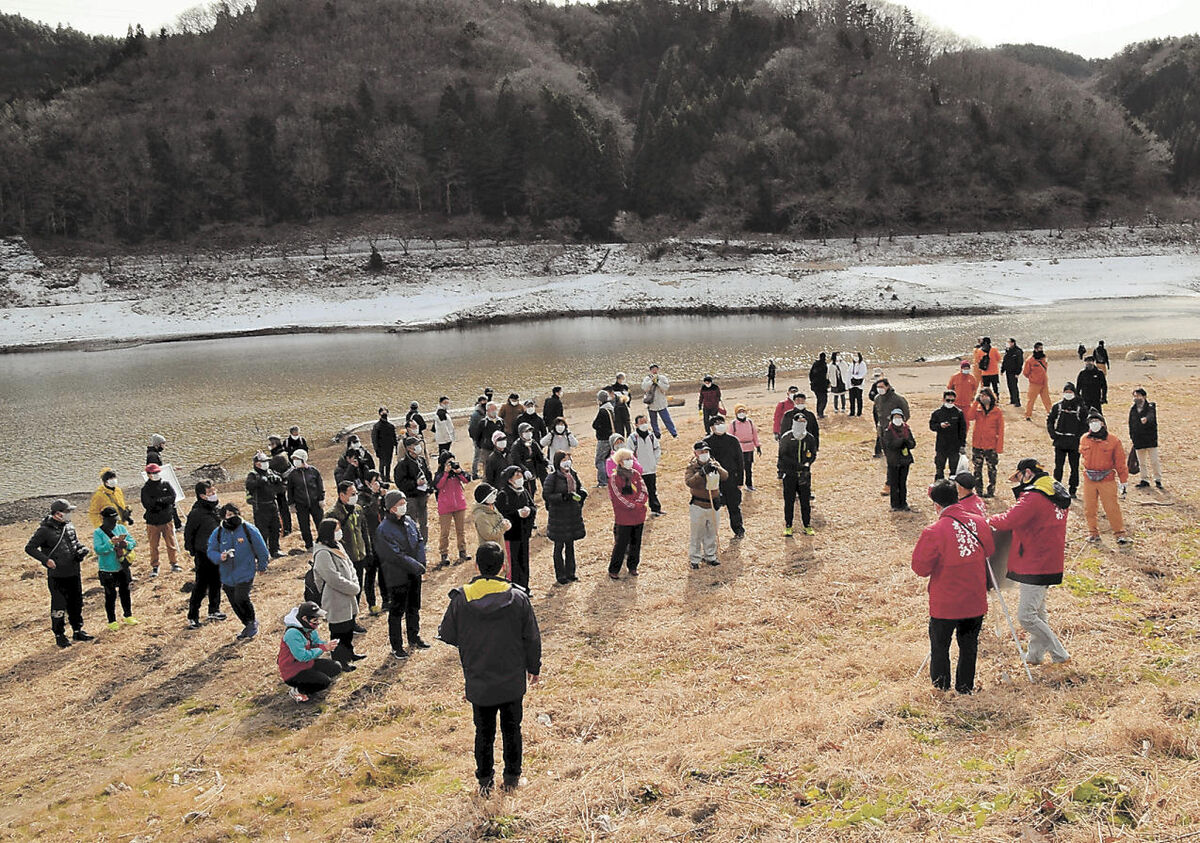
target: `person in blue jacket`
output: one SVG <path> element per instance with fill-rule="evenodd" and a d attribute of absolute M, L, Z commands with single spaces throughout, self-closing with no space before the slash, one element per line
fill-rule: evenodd
<path fill-rule="evenodd" d="M 407 498 L 403 492 L 392 490 L 384 498 L 385 516 L 376 531 L 375 549 L 389 593 L 388 629 L 393 656 L 398 659 L 408 658 L 401 632 L 405 624 L 410 649 L 428 649 L 430 645 L 419 637 L 422 575 L 426 572 L 426 547 L 415 521 L 407 515 Z"/>
<path fill-rule="evenodd" d="M 258 632 L 258 625 L 250 593 L 256 572 L 266 572 L 270 556 L 266 542 L 257 528 L 243 521 L 238 505 L 227 503 L 220 508 L 221 523 L 209 537 L 207 552 L 210 560 L 219 567 L 223 589 L 231 606 L 244 627 L 237 639 L 252 639 Z"/>

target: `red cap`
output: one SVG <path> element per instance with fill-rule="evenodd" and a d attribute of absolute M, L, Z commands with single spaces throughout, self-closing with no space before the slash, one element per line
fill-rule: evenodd
<path fill-rule="evenodd" d="M 150 474 L 156 474 L 161 472 L 161 467 L 157 464 L 147 464 L 145 468 L 145 473 Z"/>

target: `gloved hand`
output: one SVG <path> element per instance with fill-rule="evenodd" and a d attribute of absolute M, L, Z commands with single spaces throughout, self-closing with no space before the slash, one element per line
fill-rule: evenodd
<path fill-rule="evenodd" d="M 1119 493 L 1123 498 L 1126 494 L 1126 483 L 1119 483 Z"/>
<path fill-rule="evenodd" d="M 781 435 L 777 433 L 773 435 L 776 442 L 780 441 Z"/>
<path fill-rule="evenodd" d="M 758 457 L 762 455 L 762 450 L 761 446 L 757 446 L 756 449 Z"/>

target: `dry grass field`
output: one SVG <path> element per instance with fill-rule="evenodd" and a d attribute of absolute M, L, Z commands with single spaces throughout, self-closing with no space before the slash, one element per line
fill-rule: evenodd
<path fill-rule="evenodd" d="M 8 655 L 0 683 L 5 738 L 0 760 L 0 838 L 69 841 L 379 840 L 680 841 L 972 840 L 977 841 L 1200 841 L 1200 463 L 1193 437 L 1200 362 L 1196 348 L 1167 350 L 1155 364 L 1117 362 L 1112 377 L 1111 427 L 1125 440 L 1129 389 L 1142 383 L 1159 406 L 1166 493 L 1130 488 L 1124 508 L 1137 544 L 1119 551 L 1109 531 L 1100 547 L 1086 546 L 1081 505 L 1070 511 L 1067 582 L 1050 592 L 1051 620 L 1074 657 L 1069 666 L 1036 668 L 1030 685 L 1018 663 L 996 604 L 980 641 L 979 690 L 972 698 L 937 692 L 914 674 L 926 652 L 927 595 L 909 567 L 910 550 L 933 510 L 923 491 L 932 473 L 932 435 L 924 426 L 954 365 L 918 366 L 888 373 L 913 404 L 918 461 L 909 486 L 914 513 L 892 514 L 879 494 L 884 466 L 871 458 L 870 420 L 828 415 L 815 476 L 815 537 L 784 539 L 772 441 L 745 501 L 747 537 L 736 543 L 722 530 L 719 567 L 692 572 L 686 563 L 687 518 L 682 469 L 701 427 L 694 411 L 679 410 L 681 437 L 667 442 L 658 484 L 667 514 L 647 524 L 641 578 L 611 582 L 604 573 L 611 542 L 611 507 L 603 494 L 587 502 L 588 537 L 579 548 L 581 583 L 553 588 L 550 546 L 534 538 L 532 588 L 544 640 L 543 682 L 525 698 L 525 787 L 484 801 L 474 794 L 471 719 L 455 650 L 439 643 L 399 665 L 387 657 L 385 618 L 369 619 L 361 649 L 371 654 L 319 703 L 299 706 L 289 699 L 274 667 L 283 614 L 301 599 L 305 555 L 279 559 L 254 587 L 263 632 L 250 643 L 234 643 L 236 620 L 184 631 L 186 573 L 148 579 L 145 562 L 132 599 L 141 626 L 108 632 L 93 559 L 87 564 L 85 616 L 98 641 L 57 651 L 50 634 L 44 576 L 22 550 L 33 523 L 0 527 L 0 638 Z M 1021 456 L 1052 457 L 1040 409 L 1031 425 L 1008 407 L 1003 479 Z M 431 641 L 451 588 L 472 573 L 463 565 L 427 575 L 422 620 Z M 768 437 L 776 393 L 745 384 L 727 390 L 726 405 L 746 401 Z M 590 407 L 570 413 L 575 428 L 590 433 Z M 337 451 L 329 446 L 315 460 L 329 478 Z M 1074 359 L 1051 370 L 1054 387 L 1076 370 Z M 1012 501 L 1002 480 L 992 512 Z M 576 463 L 588 466 L 592 445 L 585 441 Z M 235 483 L 221 497 L 241 499 Z"/>

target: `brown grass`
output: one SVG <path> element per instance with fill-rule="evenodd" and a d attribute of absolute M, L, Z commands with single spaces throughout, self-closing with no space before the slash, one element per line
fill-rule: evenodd
<path fill-rule="evenodd" d="M 21 551 L 32 524 L 0 527 L 3 639 L 11 656 L 0 690 L 6 720 L 0 834 L 9 839 L 72 840 L 598 840 L 1172 840 L 1190 837 L 1200 822 L 1200 669 L 1197 646 L 1200 579 L 1199 474 L 1190 415 L 1200 383 L 1194 358 L 1116 366 L 1112 391 L 1118 431 L 1131 385 L 1146 382 L 1160 407 L 1168 494 L 1130 492 L 1125 511 L 1138 542 L 1132 550 L 1082 549 L 1083 513 L 1073 511 L 1069 532 L 1072 584 L 1051 591 L 1051 617 L 1075 657 L 1069 668 L 1041 667 L 1027 683 L 995 607 L 981 640 L 978 695 L 945 696 L 913 676 L 924 655 L 927 609 L 922 584 L 907 567 L 912 544 L 932 512 L 923 494 L 932 436 L 919 428 L 936 402 L 945 367 L 916 367 L 891 373 L 916 410 L 919 466 L 911 483 L 916 514 L 893 516 L 878 495 L 883 466 L 870 458 L 868 423 L 831 415 L 816 470 L 815 538 L 784 541 L 770 445 L 745 506 L 748 536 L 738 544 L 722 532 L 721 567 L 691 573 L 685 559 L 687 524 L 682 468 L 700 424 L 684 410 L 681 439 L 668 442 L 659 485 L 668 514 L 648 524 L 641 579 L 611 582 L 604 576 L 612 511 L 601 494 L 587 503 L 589 537 L 580 545 L 581 584 L 553 591 L 548 545 L 535 539 L 532 584 L 545 642 L 544 683 L 525 698 L 526 787 L 485 802 L 473 795 L 472 726 L 455 651 L 441 644 L 398 667 L 386 660 L 386 623 L 367 619 L 366 660 L 318 705 L 296 706 L 284 694 L 274 665 L 282 614 L 301 597 L 302 555 L 280 560 L 255 586 L 263 633 L 253 643 L 234 645 L 235 621 L 185 633 L 184 574 L 136 582 L 133 605 L 142 627 L 105 631 L 98 582 L 88 578 L 85 614 L 99 642 L 58 652 L 49 635 L 44 581 Z M 1009 422 L 1003 476 L 1023 454 L 1047 455 L 1045 429 L 1005 410 Z M 470 573 L 455 567 L 426 578 L 423 623 L 432 639 L 449 588 Z M 776 394 L 750 385 L 733 391 L 768 429 Z M 332 448 L 317 456 L 322 470 L 332 470 Z M 586 431 L 589 413 L 583 408 L 571 420 Z"/>

